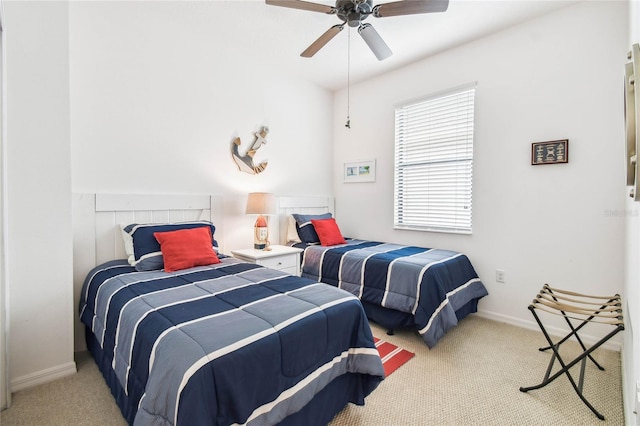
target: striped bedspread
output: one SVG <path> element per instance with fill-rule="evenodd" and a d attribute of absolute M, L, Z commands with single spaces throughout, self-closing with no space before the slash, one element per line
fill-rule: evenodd
<path fill-rule="evenodd" d="M 302 276 L 336 286 L 349 292 L 366 302 L 413 315 L 417 329 L 429 347 L 433 347 L 446 331 L 458 323 L 455 311 L 474 299 L 478 299 L 488 294 L 467 256 L 459 252 L 353 239 L 342 245 L 327 247 L 312 244 L 306 248 L 303 257 Z"/>
<path fill-rule="evenodd" d="M 137 272 L 124 261 L 113 261 L 97 267 L 89 274 L 82 291 L 80 313 L 83 323 L 90 329 L 109 363 L 127 401 L 122 413 L 133 412 L 127 420 L 136 425 L 276 424 L 305 405 L 332 380 L 347 373 L 361 373 L 361 385 L 365 395 L 373 391 L 385 374 L 365 315 L 359 301 L 347 292 L 316 282 L 225 257 L 220 264 L 169 273 L 162 271 Z"/>

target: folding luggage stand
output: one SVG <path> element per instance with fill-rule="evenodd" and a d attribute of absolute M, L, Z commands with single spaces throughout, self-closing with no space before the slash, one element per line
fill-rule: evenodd
<path fill-rule="evenodd" d="M 544 387 L 562 374 L 566 374 L 574 389 L 581 399 L 599 419 L 604 420 L 604 416 L 597 411 L 587 400 L 582 393 L 586 360 L 590 359 L 598 369 L 605 370 L 591 355 L 591 353 L 620 331 L 624 330 L 621 297 L 617 294 L 613 296 L 593 296 L 552 288 L 545 284 L 528 307 L 537 322 L 549 345 L 538 350 L 543 351 L 552 349 L 553 353 L 542 382 L 538 385 L 527 387 L 520 387 L 520 391 L 524 392 Z M 535 310 L 540 310 L 557 315 L 562 315 L 572 331 L 556 343 L 552 341 Z M 601 323 L 614 326 L 616 328 L 588 349 L 577 332 L 590 322 Z M 559 346 L 574 335 L 583 352 L 568 364 L 560 357 Z M 571 375 L 569 369 L 581 361 L 579 380 L 577 384 Z M 556 359 L 557 359 L 562 368 L 551 376 L 551 371 Z M 570 320 L 582 321 L 576 328 Z"/>

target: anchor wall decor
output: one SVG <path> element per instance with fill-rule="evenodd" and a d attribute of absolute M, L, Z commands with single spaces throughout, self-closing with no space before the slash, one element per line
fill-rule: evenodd
<path fill-rule="evenodd" d="M 266 144 L 266 136 L 269 131 L 268 127 L 262 126 L 259 132 L 254 132 L 254 140 L 243 155 L 240 154 L 239 150 L 241 143 L 240 137 L 236 137 L 232 142 L 231 149 L 232 157 L 241 172 L 242 171 L 251 174 L 258 174 L 265 170 L 268 161 L 263 161 L 257 164 L 254 163 L 254 156 L 256 152 L 262 145 Z"/>

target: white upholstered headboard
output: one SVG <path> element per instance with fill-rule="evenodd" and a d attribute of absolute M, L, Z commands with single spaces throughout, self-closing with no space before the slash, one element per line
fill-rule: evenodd
<path fill-rule="evenodd" d="M 286 244 L 287 240 L 286 236 L 288 223 L 288 216 L 293 213 L 308 214 L 320 214 L 329 212 L 335 215 L 334 206 L 334 199 L 331 197 L 279 197 L 279 209 L 278 213 L 279 223 L 279 239 L 282 244 Z"/>
<path fill-rule="evenodd" d="M 223 231 L 222 196 L 194 194 L 73 194 L 73 237 L 74 307 L 78 306 L 81 289 L 87 273 L 95 266 L 106 261 L 125 257 L 124 245 L 120 226 L 132 223 L 167 223 L 194 220 L 210 220 L 216 227 L 215 238 L 222 246 L 224 242 Z M 75 330 L 75 350 L 86 350 L 82 326 L 76 313 Z"/>

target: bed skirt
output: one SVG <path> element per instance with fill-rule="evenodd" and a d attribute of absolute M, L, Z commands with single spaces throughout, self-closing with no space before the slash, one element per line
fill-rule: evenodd
<path fill-rule="evenodd" d="M 415 322 L 412 314 L 398 311 L 367 302 L 361 301 L 366 314 L 369 319 L 383 327 L 389 331 L 398 330 L 404 328 L 415 328 Z M 478 299 L 473 299 L 455 311 L 458 322 L 470 314 L 477 312 Z"/>

